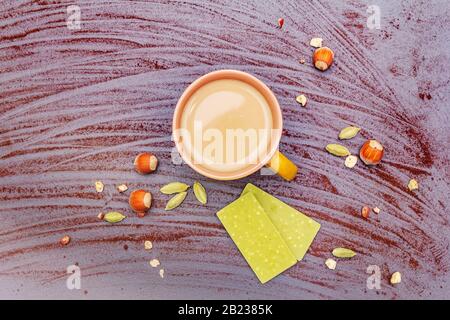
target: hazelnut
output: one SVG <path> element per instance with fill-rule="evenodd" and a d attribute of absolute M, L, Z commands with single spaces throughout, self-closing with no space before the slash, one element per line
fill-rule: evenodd
<path fill-rule="evenodd" d="M 70 243 L 71 239 L 68 235 L 65 236 L 60 239 L 60 244 L 64 246 L 68 245 Z"/>
<path fill-rule="evenodd" d="M 153 247 L 153 245 L 151 241 L 150 240 L 146 240 L 144 243 L 144 249 L 147 250 L 151 250 Z"/>
<path fill-rule="evenodd" d="M 327 70 L 331 65 L 333 62 L 334 57 L 334 53 L 330 48 L 326 47 L 323 47 L 316 49 L 313 55 L 313 62 L 315 67 L 320 70 L 323 71 Z"/>
<path fill-rule="evenodd" d="M 141 153 L 135 158 L 134 163 L 135 169 L 138 173 L 143 174 L 148 174 L 154 172 L 156 169 L 158 164 L 158 160 L 157 159 L 153 154 L 149 153 Z"/>
<path fill-rule="evenodd" d="M 370 209 L 369 207 L 365 206 L 364 206 L 361 211 L 362 217 L 366 219 L 369 217 Z"/>
<path fill-rule="evenodd" d="M 368 141 L 364 143 L 360 150 L 360 157 L 363 162 L 367 165 L 376 165 L 381 162 L 384 153 L 384 149 L 383 147 L 378 141 L 374 140 L 368 140 Z"/>
<path fill-rule="evenodd" d="M 149 261 L 150 266 L 154 267 L 155 268 L 159 266 L 160 265 L 160 261 L 157 259 L 153 259 Z"/>
<path fill-rule="evenodd" d="M 151 203 L 152 199 L 151 193 L 144 190 L 136 190 L 132 192 L 131 193 L 129 199 L 129 204 L 133 211 L 135 211 L 140 217 L 151 207 Z"/>

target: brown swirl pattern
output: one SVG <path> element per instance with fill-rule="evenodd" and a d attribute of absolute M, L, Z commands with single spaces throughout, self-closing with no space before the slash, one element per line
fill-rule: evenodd
<path fill-rule="evenodd" d="M 366 28 L 367 5 L 355 0 L 339 1 L 224 1 L 135 1 L 115 0 L 53 1 L 3 0 L 0 10 L 0 277 L 0 298 L 182 298 L 365 299 L 450 298 L 449 203 L 450 158 L 449 59 L 450 7 L 446 1 L 378 1 L 382 14 L 380 31 Z M 247 71 L 261 78 L 276 94 L 283 109 L 285 126 L 281 149 L 299 165 L 300 175 L 291 183 L 256 174 L 243 180 L 223 183 L 202 178 L 186 166 L 171 164 L 171 116 L 177 100 L 189 82 L 210 71 L 225 68 Z M 215 212 L 237 197 L 246 183 L 251 181 L 319 221 L 323 227 L 304 260 L 268 284 L 260 285 L 216 218 Z M 346 143 L 355 154 L 366 138 L 377 138 L 386 148 L 384 163 L 372 169 L 361 165 L 346 170 L 341 160 L 326 154 L 323 146 L 336 140 L 337 131 L 351 123 L 363 127 L 361 135 Z M 182 207 L 170 212 L 164 212 L 166 197 L 158 193 L 159 186 L 173 180 L 190 182 L 200 179 L 208 190 L 209 206 L 199 206 L 191 193 Z M 127 207 L 127 195 L 115 192 L 114 184 L 127 183 L 131 189 L 141 187 L 154 191 L 152 213 L 140 220 Z M 335 65 L 323 74 L 311 67 L 310 37 L 321 36 L 336 53 Z M 143 177 L 132 171 L 132 158 L 143 150 L 152 150 L 161 161 L 157 173 Z M 339 261 L 336 271 L 325 270 L 323 263 L 335 246 L 353 247 L 359 254 L 350 261 Z M 66 266 L 73 264 L 81 266 L 82 290 L 66 290 Z M 96 220 L 98 211 L 121 210 L 129 216 L 122 224 L 109 225 Z M 366 267 L 378 264 L 382 275 L 381 290 L 366 289 Z M 77 4 L 81 7 L 81 30 L 68 30 L 66 6 Z M 380 213 L 364 221 L 358 211 L 365 204 L 382 208 Z M 163 280 L 147 262 L 157 256 L 167 272 Z M 390 273 L 399 270 L 404 281 L 395 288 L 389 284 Z M 294 98 L 300 91 L 309 97 L 308 108 L 300 108 Z M 420 191 L 412 193 L 405 188 L 410 177 L 419 179 Z M 73 237 L 70 245 L 62 248 L 57 241 L 66 233 Z M 102 180 L 106 186 L 102 194 L 96 193 L 92 182 Z M 154 241 L 153 252 L 142 250 L 145 238 Z M 286 19 L 282 30 L 276 27 L 278 17 Z M 302 65 L 297 61 L 302 57 L 308 61 Z"/>

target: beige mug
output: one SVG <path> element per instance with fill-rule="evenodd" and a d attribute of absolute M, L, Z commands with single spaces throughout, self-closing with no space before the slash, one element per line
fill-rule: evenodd
<path fill-rule="evenodd" d="M 188 86 L 178 101 L 174 112 L 173 121 L 173 138 L 178 151 L 184 161 L 195 171 L 209 178 L 220 180 L 233 180 L 245 177 L 253 173 L 266 166 L 283 178 L 289 181 L 293 179 L 297 172 L 297 166 L 277 150 L 281 139 L 283 125 L 281 108 L 273 92 L 261 81 L 255 77 L 245 72 L 234 70 L 219 70 L 207 74 L 199 78 Z M 192 137 L 186 139 L 186 131 L 182 126 L 182 118 L 188 103 L 195 92 L 206 85 L 217 80 L 226 80 L 224 79 L 241 81 L 255 89 L 263 96 L 270 110 L 271 118 L 270 138 L 268 139 L 267 148 L 261 149 L 260 155 L 255 161 L 249 162 L 249 164 L 234 171 L 223 171 L 208 167 L 203 166 L 201 161 L 195 161 L 192 152 Z M 252 119 L 244 119 L 250 123 Z M 210 108 L 215 108 L 212 104 Z"/>

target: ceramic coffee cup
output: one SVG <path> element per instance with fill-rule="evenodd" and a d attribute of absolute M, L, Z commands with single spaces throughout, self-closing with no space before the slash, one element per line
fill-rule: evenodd
<path fill-rule="evenodd" d="M 265 166 L 269 168 L 275 173 L 287 180 L 292 180 L 295 176 L 297 172 L 297 166 L 277 150 L 281 139 L 283 125 L 281 108 L 274 94 L 263 82 L 252 75 L 241 71 L 233 70 L 219 70 L 207 74 L 199 78 L 189 85 L 179 99 L 174 112 L 173 121 L 173 138 L 178 151 L 184 161 L 195 171 L 209 178 L 220 180 L 233 180 L 242 178 L 252 174 Z M 238 80 L 243 82 L 254 88 L 263 96 L 269 107 L 272 119 L 270 138 L 267 147 L 261 153 L 257 160 L 238 170 L 224 171 L 212 169 L 211 167 L 206 167 L 193 159 L 191 149 L 192 139 L 188 139 L 183 135 L 182 118 L 189 100 L 195 92 L 204 86 L 214 81 L 223 79 Z M 211 104 L 211 108 L 216 107 Z M 252 119 L 247 119 L 251 123 Z"/>

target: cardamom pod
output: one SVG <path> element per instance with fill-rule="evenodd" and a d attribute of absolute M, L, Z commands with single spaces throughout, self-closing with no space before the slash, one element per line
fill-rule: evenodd
<path fill-rule="evenodd" d="M 341 130 L 339 134 L 339 139 L 343 140 L 346 139 L 350 139 L 356 136 L 361 129 L 358 127 L 353 126 L 349 126 Z"/>
<path fill-rule="evenodd" d="M 355 256 L 356 254 L 355 252 L 350 249 L 344 248 L 335 248 L 332 252 L 333 256 L 337 257 L 338 258 L 351 258 Z"/>
<path fill-rule="evenodd" d="M 197 199 L 200 203 L 205 204 L 207 203 L 207 194 L 205 189 L 197 180 L 195 183 L 194 181 L 193 190 L 195 195 Z"/>
<path fill-rule="evenodd" d="M 329 144 L 326 146 L 326 150 L 330 153 L 336 156 L 340 156 L 341 157 L 350 155 L 350 151 L 345 147 L 341 145 L 337 144 Z"/>
<path fill-rule="evenodd" d="M 160 193 L 161 192 L 164 194 L 171 194 L 183 192 L 187 190 L 190 186 L 184 183 L 178 182 L 174 182 L 167 184 L 160 189 Z"/>
<path fill-rule="evenodd" d="M 120 222 L 126 218 L 126 216 L 125 216 L 119 212 L 115 212 L 113 211 L 114 212 L 109 212 L 105 214 L 104 219 L 106 221 L 110 223 L 115 223 Z"/>
<path fill-rule="evenodd" d="M 187 195 L 187 192 L 181 192 L 177 194 L 169 200 L 165 208 L 166 212 L 168 210 L 171 210 L 179 206 L 184 200 Z"/>

